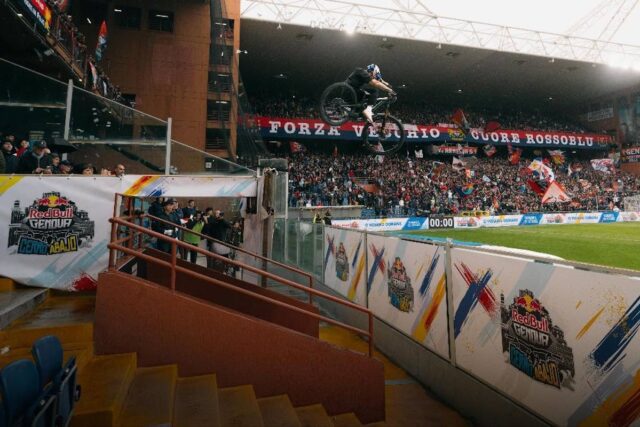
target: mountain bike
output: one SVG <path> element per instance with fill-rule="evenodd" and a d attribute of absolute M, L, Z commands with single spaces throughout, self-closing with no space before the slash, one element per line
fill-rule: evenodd
<path fill-rule="evenodd" d="M 365 120 L 365 124 L 362 131 L 362 140 L 366 149 L 375 154 L 390 154 L 398 151 L 404 145 L 406 134 L 402 122 L 397 118 L 391 115 L 389 111 L 391 104 L 396 101 L 396 96 L 391 96 L 378 98 L 373 108 L 373 124 L 368 122 L 361 113 L 364 108 L 364 101 L 358 101 L 355 90 L 346 82 L 337 82 L 326 88 L 320 97 L 320 115 L 323 121 L 331 126 L 340 126 L 348 121 Z"/>

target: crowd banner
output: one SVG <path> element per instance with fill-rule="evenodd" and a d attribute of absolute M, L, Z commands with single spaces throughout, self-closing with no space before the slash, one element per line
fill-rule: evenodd
<path fill-rule="evenodd" d="M 621 161 L 624 163 L 635 163 L 640 162 L 640 146 L 635 146 L 637 147 L 626 148 L 621 150 Z"/>
<path fill-rule="evenodd" d="M 324 270 L 324 284 L 337 292 L 351 301 L 362 306 L 367 306 L 366 295 L 366 250 L 364 233 L 350 230 L 328 227 L 324 227 L 324 246 L 325 250 L 323 266 Z"/>
<path fill-rule="evenodd" d="M 94 179 L 81 176 L 65 178 L 45 178 L 37 176 L 0 177 L 0 200 L 3 207 L 0 211 L 0 272 L 20 283 L 32 286 L 72 290 L 82 290 L 94 288 L 98 273 L 106 269 L 108 262 L 107 246 L 110 236 L 110 226 L 108 219 L 113 215 L 114 189 L 120 188 L 120 178 L 101 177 Z"/>
<path fill-rule="evenodd" d="M 367 235 L 368 254 L 367 259 L 367 280 L 366 285 L 369 307 L 376 316 L 441 356 L 448 359 L 449 355 L 447 324 L 445 264 L 445 247 L 403 240 L 396 238 L 374 235 Z"/>
<path fill-rule="evenodd" d="M 457 366 L 477 377 L 556 425 L 629 425 L 637 416 L 637 400 L 640 393 L 640 339 L 637 335 L 640 324 L 640 278 L 596 272 L 559 265 L 540 263 L 516 257 L 484 253 L 476 250 L 453 248 L 451 252 L 454 310 L 454 330 Z"/>
<path fill-rule="evenodd" d="M 570 147 L 575 149 L 598 150 L 607 150 L 612 140 L 610 136 L 600 134 L 511 130 L 502 130 L 486 133 L 478 129 L 472 129 L 466 136 L 456 128 L 444 126 L 431 126 L 404 124 L 407 142 L 422 143 L 440 143 L 444 142 L 461 143 L 472 143 L 488 145 L 547 148 Z M 258 119 L 263 139 L 284 139 L 297 141 L 312 140 L 331 140 L 336 141 L 361 140 L 364 127 L 363 122 L 348 122 L 341 126 L 330 126 L 318 119 L 299 119 L 261 116 Z"/>

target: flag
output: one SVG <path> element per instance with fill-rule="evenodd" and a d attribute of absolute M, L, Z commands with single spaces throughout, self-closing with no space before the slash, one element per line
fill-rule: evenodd
<path fill-rule="evenodd" d="M 542 199 L 542 204 L 549 203 L 559 203 L 570 202 L 571 200 L 562 186 L 562 185 L 555 181 L 551 182 L 544 195 Z"/>
<path fill-rule="evenodd" d="M 561 150 L 547 150 L 552 159 L 555 164 L 560 165 L 564 164 L 565 160 L 565 156 L 563 151 Z"/>
<path fill-rule="evenodd" d="M 494 120 L 489 120 L 486 124 L 484 128 L 484 133 L 489 133 L 494 132 L 500 129 L 501 129 L 501 125 L 498 121 Z"/>
<path fill-rule="evenodd" d="M 474 178 L 475 176 L 475 171 L 470 169 L 465 169 L 465 174 L 468 179 Z"/>
<path fill-rule="evenodd" d="M 544 196 L 545 192 L 545 188 L 543 188 L 541 184 L 533 180 L 527 180 L 527 184 L 528 184 L 532 191 L 541 196 Z"/>
<path fill-rule="evenodd" d="M 98 38 L 97 47 L 96 45 L 95 55 L 96 61 L 100 61 L 105 53 L 107 46 L 107 37 L 108 35 L 106 21 L 103 21 L 100 27 Z"/>
<path fill-rule="evenodd" d="M 528 169 L 536 175 L 537 175 L 540 180 L 545 180 L 550 182 L 555 180 L 555 175 L 552 169 L 539 159 L 534 159 L 528 167 Z"/>
<path fill-rule="evenodd" d="M 439 177 L 440 173 L 441 174 L 445 167 L 445 165 L 443 162 L 435 161 L 433 163 L 432 169 L 432 173 L 434 177 L 435 178 Z"/>
<path fill-rule="evenodd" d="M 490 183 L 491 181 L 491 180 L 487 175 L 483 175 L 482 180 L 486 183 Z"/>
<path fill-rule="evenodd" d="M 455 124 L 462 130 L 466 133 L 470 126 L 468 122 L 462 109 L 457 109 L 451 118 L 451 121 Z"/>
<path fill-rule="evenodd" d="M 616 171 L 615 170 L 614 164 L 612 159 L 593 159 L 592 161 L 591 159 L 591 164 L 594 170 L 609 174 Z"/>
<path fill-rule="evenodd" d="M 378 152 L 384 152 L 384 149 L 381 143 L 379 141 L 378 143 L 375 147 L 374 150 Z M 382 164 L 384 161 L 384 155 L 376 155 L 375 158 L 378 163 Z M 336 153 L 337 151 L 337 146 L 336 148 Z"/>
<path fill-rule="evenodd" d="M 474 185 L 470 183 L 462 186 L 457 187 L 456 190 L 462 197 L 466 197 L 471 195 L 474 191 Z"/>
<path fill-rule="evenodd" d="M 461 160 L 454 156 L 452 160 L 452 166 L 454 170 L 459 172 L 460 171 L 464 169 L 465 169 L 465 162 Z"/>
<path fill-rule="evenodd" d="M 97 70 L 93 62 L 90 59 L 89 64 L 91 72 L 92 80 L 92 85 L 94 90 L 97 89 L 98 75 Z"/>
<path fill-rule="evenodd" d="M 488 157 L 492 157 L 497 151 L 496 147 L 492 145 L 485 145 L 483 148 L 485 153 L 487 156 Z"/>
<path fill-rule="evenodd" d="M 297 142 L 293 141 L 291 141 L 290 144 L 290 149 L 291 153 L 300 153 L 305 151 L 305 147 L 301 144 Z"/>
<path fill-rule="evenodd" d="M 515 165 L 519 163 L 521 156 L 521 152 L 523 151 L 519 148 L 514 149 L 516 150 L 511 149 L 509 155 L 508 159 L 510 163 L 510 164 Z M 509 148 L 512 145 L 508 145 Z"/>
<path fill-rule="evenodd" d="M 72 1 L 68 0 L 59 0 L 57 3 L 58 10 L 62 13 L 64 13 L 69 9 L 70 3 Z"/>
<path fill-rule="evenodd" d="M 416 159 L 420 158 L 420 159 L 424 158 L 423 150 L 421 149 L 419 150 L 415 150 L 414 152 Z"/>

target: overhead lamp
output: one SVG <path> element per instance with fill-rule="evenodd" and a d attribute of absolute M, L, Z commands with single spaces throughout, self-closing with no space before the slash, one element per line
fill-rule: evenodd
<path fill-rule="evenodd" d="M 282 30 L 282 26 L 281 23 L 278 23 L 277 28 L 278 30 Z"/>
<path fill-rule="evenodd" d="M 17 13 L 17 16 L 21 18 L 23 16 L 22 13 Z"/>
<path fill-rule="evenodd" d="M 548 62 L 550 63 L 554 63 L 555 62 L 555 58 L 551 58 Z"/>
<path fill-rule="evenodd" d="M 123 12 L 122 11 L 122 9 L 116 8 L 115 7 L 114 12 L 119 13 Z"/>
<path fill-rule="evenodd" d="M 247 50 L 243 50 L 240 49 L 236 50 L 236 53 L 239 54 L 247 54 L 248 52 Z"/>
<path fill-rule="evenodd" d="M 92 24 L 92 21 L 87 17 L 86 19 L 89 24 Z"/>
<path fill-rule="evenodd" d="M 436 49 L 442 49 L 442 47 L 441 43 L 438 43 L 436 47 Z"/>

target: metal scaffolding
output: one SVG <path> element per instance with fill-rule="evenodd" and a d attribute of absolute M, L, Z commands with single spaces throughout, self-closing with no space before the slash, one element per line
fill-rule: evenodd
<path fill-rule="evenodd" d="M 426 7 L 422 0 L 395 0 L 391 1 L 371 0 L 366 2 L 357 0 L 243 0 L 241 4 L 241 18 L 273 22 L 279 25 L 288 24 L 374 35 L 469 47 L 610 65 L 640 70 L 640 46 L 611 42 L 611 31 L 605 31 L 605 37 L 599 40 L 573 35 L 565 35 L 438 16 Z M 624 8 L 627 13 L 634 8 Z"/>

